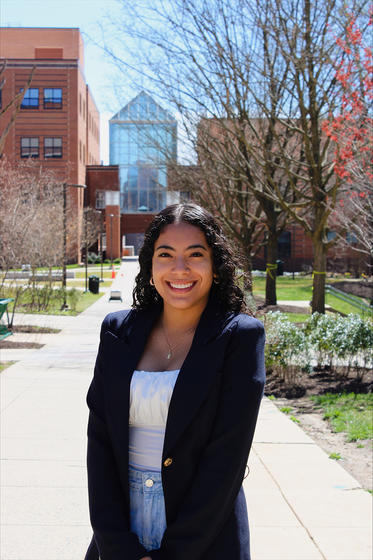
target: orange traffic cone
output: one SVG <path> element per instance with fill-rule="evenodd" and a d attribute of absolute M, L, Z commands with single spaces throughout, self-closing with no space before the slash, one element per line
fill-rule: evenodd
<path fill-rule="evenodd" d="M 115 276 L 115 271 L 114 266 L 112 266 L 112 270 L 111 277 L 113 279 L 115 279 L 116 275 Z"/>

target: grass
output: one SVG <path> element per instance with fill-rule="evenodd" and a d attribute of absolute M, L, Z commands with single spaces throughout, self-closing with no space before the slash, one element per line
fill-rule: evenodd
<path fill-rule="evenodd" d="M 340 453 L 333 452 L 329 454 L 329 458 L 336 460 L 340 460 L 341 458 L 341 457 Z"/>
<path fill-rule="evenodd" d="M 277 299 L 282 300 L 305 300 L 310 301 L 312 294 L 312 279 L 309 277 L 298 277 L 294 278 L 285 276 L 277 277 L 276 285 Z M 253 277 L 253 291 L 254 295 L 265 296 L 265 284 L 266 280 L 265 277 Z"/>
<path fill-rule="evenodd" d="M 97 294 L 93 294 L 90 292 L 85 292 L 79 291 L 75 310 L 70 309 L 61 312 L 61 299 L 57 298 L 51 299 L 47 310 L 43 309 L 39 311 L 30 308 L 26 305 L 30 302 L 30 294 L 27 292 L 21 295 L 20 302 L 17 304 L 16 313 L 27 313 L 53 315 L 70 315 L 75 316 L 85 310 L 102 296 L 102 293 Z M 10 289 L 5 292 L 6 297 L 12 297 L 12 293 Z M 10 314 L 13 308 L 12 303 L 7 307 Z M 69 305 L 69 295 L 67 295 L 67 302 Z"/>
<path fill-rule="evenodd" d="M 323 395 L 316 395 L 310 397 L 315 404 L 324 411 L 324 419 L 329 421 L 334 431 L 346 433 L 349 442 L 373 438 L 373 393 L 363 394 L 348 393 L 338 394 L 327 393 Z"/>
<path fill-rule="evenodd" d="M 289 321 L 297 323 L 303 323 L 307 321 L 310 317 L 310 314 L 294 313 L 285 313 L 286 316 Z"/>
<path fill-rule="evenodd" d="M 76 281 L 69 283 L 68 281 L 67 286 L 68 288 L 73 287 L 85 287 L 85 281 L 83 280 L 81 281 Z M 110 287 L 112 283 L 112 282 L 111 278 L 109 282 L 109 280 L 101 282 L 100 282 L 99 286 L 102 287 Z"/>
<path fill-rule="evenodd" d="M 4 362 L 0 362 L 0 373 L 15 363 L 15 361 L 6 361 Z"/>
<path fill-rule="evenodd" d="M 276 282 L 276 292 L 278 300 L 297 301 L 305 301 L 310 302 L 312 298 L 312 278 L 309 276 L 298 276 L 294 278 L 287 276 L 278 276 Z M 326 303 L 335 310 L 346 315 L 350 313 L 357 314 L 364 318 L 367 318 L 367 313 L 341 300 L 330 294 L 326 294 Z M 265 297 L 265 277 L 253 277 L 253 291 L 254 295 Z M 290 320 L 294 322 L 305 322 L 309 316 L 308 314 L 296 314 L 288 313 L 287 315 Z M 331 284 L 339 280 L 338 278 L 332 279 L 328 277 L 327 282 Z M 360 301 L 364 302 L 363 298 L 356 298 Z"/>
<path fill-rule="evenodd" d="M 351 313 L 360 315 L 364 319 L 372 317 L 372 313 L 367 312 L 360 309 L 352 305 L 337 298 L 331 294 L 327 293 L 325 301 L 327 305 L 328 305 L 337 311 L 346 315 Z M 363 298 L 358 298 L 363 304 L 364 302 Z"/>

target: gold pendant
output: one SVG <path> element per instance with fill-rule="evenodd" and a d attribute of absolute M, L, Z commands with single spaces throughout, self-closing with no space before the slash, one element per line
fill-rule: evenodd
<path fill-rule="evenodd" d="M 172 354 L 171 350 L 169 350 L 167 355 L 166 358 L 168 360 L 171 358 Z"/>

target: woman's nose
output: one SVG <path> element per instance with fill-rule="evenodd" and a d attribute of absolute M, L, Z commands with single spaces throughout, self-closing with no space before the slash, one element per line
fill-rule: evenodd
<path fill-rule="evenodd" d="M 179 271 L 184 271 L 189 270 L 189 267 L 187 262 L 184 257 L 180 256 L 175 258 L 174 263 L 173 269 Z"/>

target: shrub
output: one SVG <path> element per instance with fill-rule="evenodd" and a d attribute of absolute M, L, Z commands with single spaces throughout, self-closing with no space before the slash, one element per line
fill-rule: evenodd
<path fill-rule="evenodd" d="M 76 311 L 76 308 L 79 300 L 82 294 L 81 293 L 77 288 L 71 288 L 71 289 L 67 291 L 67 297 L 70 307 L 72 311 Z"/>
<path fill-rule="evenodd" d="M 322 315 L 318 313 L 314 313 L 305 326 L 305 331 L 309 339 L 311 348 L 316 355 L 318 367 L 326 366 L 331 369 L 338 363 L 342 375 L 348 376 L 353 366 L 356 371 L 357 378 L 361 381 L 367 369 L 372 366 L 373 327 L 371 323 L 363 320 L 360 316 L 351 314 L 346 317 L 338 315 Z"/>
<path fill-rule="evenodd" d="M 317 363 L 317 367 L 328 366 L 331 370 L 333 363 L 334 351 L 335 317 L 330 315 L 322 314 L 315 312 L 310 318 L 305 325 L 304 330 L 309 342 L 313 354 L 315 354 Z"/>
<path fill-rule="evenodd" d="M 89 264 L 95 264 L 100 262 L 100 256 L 93 252 L 88 252 L 87 260 Z"/>
<path fill-rule="evenodd" d="M 275 370 L 287 384 L 296 384 L 297 380 L 297 372 L 301 369 L 310 370 L 310 358 L 307 338 L 304 331 L 288 320 L 285 315 L 280 312 L 271 312 L 265 315 L 265 322 L 267 341 L 265 352 L 266 362 L 266 366 Z"/>
<path fill-rule="evenodd" d="M 297 373 L 300 369 L 311 371 L 311 356 L 315 358 L 319 368 L 323 367 L 331 370 L 338 365 L 338 371 L 344 376 L 348 376 L 353 367 L 359 381 L 363 380 L 364 375 L 373 365 L 373 326 L 371 322 L 365 321 L 358 315 L 350 315 L 346 317 L 338 315 L 324 315 L 315 312 L 301 329 L 289 321 L 286 316 L 280 312 L 269 312 L 264 319 L 266 329 L 267 341 L 265 352 L 267 368 L 272 369 L 287 383 L 296 385 Z"/>

